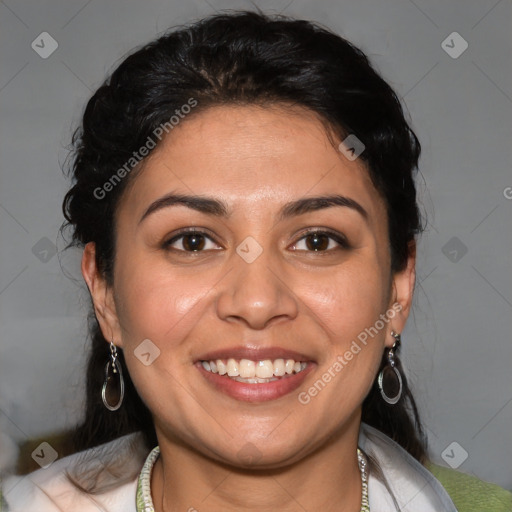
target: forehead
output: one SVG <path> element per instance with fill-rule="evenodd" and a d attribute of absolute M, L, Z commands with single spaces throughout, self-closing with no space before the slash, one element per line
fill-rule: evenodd
<path fill-rule="evenodd" d="M 339 140 L 328 134 L 325 124 L 311 111 L 302 108 L 277 106 L 217 106 L 195 113 L 182 121 L 175 127 L 146 160 L 125 193 L 119 209 L 129 202 L 131 214 L 138 214 L 150 202 L 171 191 L 189 194 L 217 196 L 235 209 L 247 209 L 254 212 L 262 208 L 269 210 L 291 200 L 303 197 L 337 193 L 352 197 L 363 205 L 373 219 L 381 218 L 385 212 L 384 202 L 372 183 L 365 165 L 360 158 L 350 162 L 338 149 Z"/>

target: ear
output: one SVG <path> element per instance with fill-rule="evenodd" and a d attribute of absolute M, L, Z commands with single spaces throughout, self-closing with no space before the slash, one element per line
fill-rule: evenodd
<path fill-rule="evenodd" d="M 82 258 L 81 268 L 82 274 L 90 292 L 93 303 L 95 314 L 104 337 L 109 343 L 112 339 L 116 345 L 121 346 L 121 331 L 116 310 L 113 291 L 112 287 L 108 285 L 105 278 L 99 270 L 96 263 L 96 248 L 94 242 L 88 242 L 85 247 Z"/>
<path fill-rule="evenodd" d="M 411 241 L 408 245 L 408 257 L 406 267 L 402 270 L 394 274 L 392 278 L 392 290 L 389 308 L 396 313 L 389 323 L 389 332 L 385 342 L 387 347 L 391 347 L 394 343 L 394 339 L 391 335 L 391 330 L 397 333 L 401 333 L 404 328 L 411 309 L 413 297 L 416 275 L 415 269 L 416 259 L 416 241 Z"/>

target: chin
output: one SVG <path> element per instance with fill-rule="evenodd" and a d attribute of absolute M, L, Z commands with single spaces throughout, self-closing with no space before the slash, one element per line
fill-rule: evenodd
<path fill-rule="evenodd" d="M 215 458 L 230 466 L 241 469 L 260 470 L 276 469 L 285 467 L 299 460 L 307 454 L 303 451 L 305 442 L 296 441 L 292 444 L 289 439 L 272 440 L 271 442 L 267 439 L 261 437 L 252 439 L 249 435 L 246 439 L 239 438 L 235 440 L 230 439 L 223 452 L 216 451 Z"/>

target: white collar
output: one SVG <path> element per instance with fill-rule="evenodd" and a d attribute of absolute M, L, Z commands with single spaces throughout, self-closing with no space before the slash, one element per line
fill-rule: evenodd
<path fill-rule="evenodd" d="M 363 423 L 361 426 L 358 444 L 365 452 L 369 456 L 377 460 L 388 485 L 399 507 L 400 512 L 457 512 L 456 508 L 448 494 L 439 481 L 421 464 L 398 444 L 378 430 Z M 370 511 L 387 512 L 397 512 L 389 491 L 384 484 L 370 471 L 369 492 Z"/>

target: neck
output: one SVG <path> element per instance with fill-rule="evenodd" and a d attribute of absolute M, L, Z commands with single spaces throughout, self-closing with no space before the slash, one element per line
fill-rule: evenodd
<path fill-rule="evenodd" d="M 361 504 L 361 478 L 357 460 L 357 443 L 359 431 L 359 417 L 357 422 L 343 429 L 299 461 L 279 468 L 259 470 L 244 470 L 209 458 L 175 440 L 159 439 L 161 454 L 154 466 L 151 483 L 152 495 L 156 512 L 170 512 L 175 510 L 223 512 L 273 510 L 287 512 L 309 510 L 322 510 L 326 512 L 359 512 Z"/>

